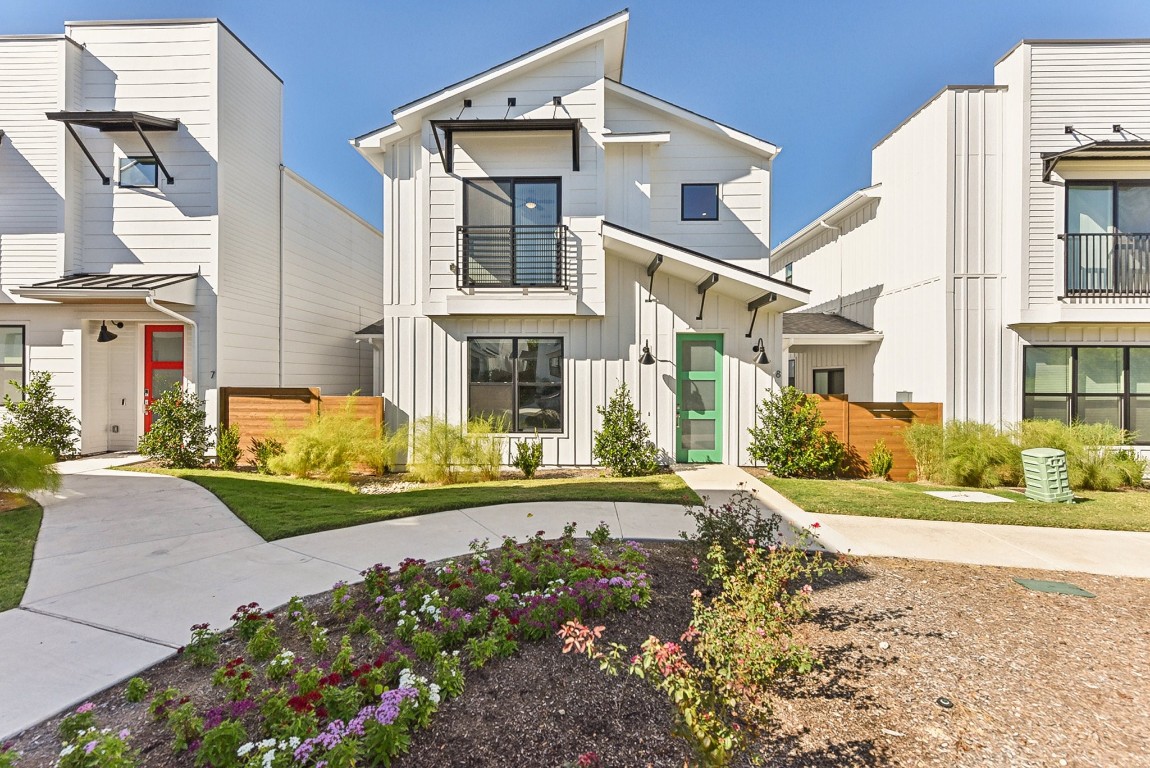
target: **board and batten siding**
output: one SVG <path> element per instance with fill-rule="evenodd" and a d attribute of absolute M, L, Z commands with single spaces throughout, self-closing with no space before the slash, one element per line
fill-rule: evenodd
<path fill-rule="evenodd" d="M 615 180 L 608 195 L 606 219 L 708 255 L 766 271 L 769 246 L 769 173 L 767 159 L 739 147 L 735 142 L 720 140 L 666 112 L 655 110 L 626 97 L 623 93 L 609 90 L 606 94 L 606 127 L 611 133 L 670 132 L 670 141 L 649 145 L 632 144 L 612 146 L 608 152 L 608 179 Z M 681 221 L 681 186 L 685 183 L 715 183 L 719 185 L 719 218 L 715 221 Z M 624 204 L 637 185 L 644 185 L 649 200 L 647 221 L 640 221 L 641 215 Z M 609 167 L 612 163 L 625 165 L 623 169 Z M 641 153 L 642 161 L 637 164 L 634 155 Z M 644 171 L 645 177 L 636 177 L 636 171 Z M 761 266 L 746 262 L 761 261 Z"/>
<path fill-rule="evenodd" d="M 280 193 L 282 153 L 282 83 L 226 29 L 218 28 L 218 77 L 216 85 L 219 111 L 218 196 L 219 203 L 218 368 L 217 380 L 221 386 L 266 386 L 280 381 L 283 374 L 281 355 Z"/>
<path fill-rule="evenodd" d="M 456 424 L 466 422 L 468 381 L 466 340 L 473 336 L 552 336 L 564 339 L 564 433 L 542 435 L 545 463 L 555 465 L 592 465 L 593 433 L 602 426 L 596 408 L 604 405 L 618 384 L 626 382 L 658 448 L 675 457 L 675 336 L 683 332 L 724 334 L 723 453 L 725 463 L 749 464 L 747 428 L 755 423 L 755 404 L 780 385 L 774 374 L 782 368 L 777 312 L 760 311 L 754 335 L 767 340 L 770 365 L 754 366 L 751 349 L 755 340 L 745 338 L 749 317 L 745 302 L 735 301 L 714 290 L 708 296 L 702 321 L 695 321 L 699 298 L 693 284 L 667 276 L 655 275 L 654 301 L 648 301 L 647 279 L 644 266 L 607 254 L 607 309 L 602 318 L 513 316 L 432 318 L 413 316 L 386 316 L 383 345 L 385 359 L 383 393 L 387 406 L 387 422 L 392 427 L 432 415 Z M 642 367 L 637 361 L 647 341 L 658 363 Z"/>
<path fill-rule="evenodd" d="M 283 287 L 284 387 L 319 387 L 325 395 L 342 395 L 358 391 L 371 394 L 373 353 L 369 343 L 357 343 L 354 333 L 382 316 L 383 234 L 347 210 L 289 170 L 284 173 Z"/>
<path fill-rule="evenodd" d="M 45 119 L 45 112 L 63 108 L 66 103 L 68 49 L 76 46 L 59 36 L 0 39 L 0 128 L 5 134 L 0 144 L 0 288 L 4 289 L 50 279 L 57 275 L 64 259 L 66 221 L 64 200 L 66 180 L 63 158 L 64 137 L 62 127 Z M 2 301 L 12 302 L 15 298 L 5 291 Z"/>

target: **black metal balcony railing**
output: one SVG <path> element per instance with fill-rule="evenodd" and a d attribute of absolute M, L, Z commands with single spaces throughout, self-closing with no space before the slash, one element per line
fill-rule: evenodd
<path fill-rule="evenodd" d="M 465 225 L 457 227 L 457 251 L 456 274 L 458 287 L 567 287 L 566 259 L 568 236 L 568 228 L 564 225 Z"/>
<path fill-rule="evenodd" d="M 1096 298 L 1119 298 L 1150 297 L 1150 234 L 1101 233 L 1097 234 L 1066 234 L 1061 237 L 1065 241 L 1066 295 L 1073 297 Z"/>

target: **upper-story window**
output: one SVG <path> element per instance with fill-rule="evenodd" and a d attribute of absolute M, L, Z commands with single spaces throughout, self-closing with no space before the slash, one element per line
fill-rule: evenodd
<path fill-rule="evenodd" d="M 126 157 L 120 159 L 119 168 L 119 186 L 126 188 L 154 188 L 158 186 L 158 169 L 155 159 L 151 157 Z"/>
<path fill-rule="evenodd" d="M 785 266 L 785 282 L 789 284 L 793 283 L 793 262 L 788 262 Z"/>
<path fill-rule="evenodd" d="M 1066 190 L 1066 232 L 1064 236 L 1066 259 L 1066 291 L 1068 295 L 1129 296 L 1150 296 L 1150 182 L 1125 181 L 1115 182 L 1068 182 Z"/>
<path fill-rule="evenodd" d="M 682 185 L 681 196 L 681 220 L 686 221 L 709 221 L 718 219 L 719 209 L 719 185 L 715 183 L 691 183 Z"/>
<path fill-rule="evenodd" d="M 463 223 L 459 230 L 457 277 L 461 287 L 539 286 L 562 286 L 566 285 L 565 272 L 566 229 L 561 224 L 561 180 L 556 178 L 488 178 L 464 180 Z"/>

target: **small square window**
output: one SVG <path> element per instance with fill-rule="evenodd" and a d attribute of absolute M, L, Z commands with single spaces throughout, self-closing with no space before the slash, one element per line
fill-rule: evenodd
<path fill-rule="evenodd" d="M 154 188 L 158 186 L 158 178 L 156 160 L 150 157 L 128 157 L 120 159 L 119 174 L 119 186 L 127 188 Z"/>
<path fill-rule="evenodd" d="M 718 219 L 719 197 L 719 184 L 707 183 L 709 184 L 682 184 L 682 207 L 681 218 L 685 221 L 709 221 Z"/>

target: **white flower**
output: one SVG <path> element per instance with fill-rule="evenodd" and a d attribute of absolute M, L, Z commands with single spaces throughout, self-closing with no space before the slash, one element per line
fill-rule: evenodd
<path fill-rule="evenodd" d="M 60 757 L 64 757 L 69 755 L 75 750 L 76 746 L 72 744 L 68 744 L 60 751 Z"/>
<path fill-rule="evenodd" d="M 288 747 L 293 750 L 299 746 L 301 742 L 300 738 L 296 736 L 293 736 L 288 739 Z"/>
<path fill-rule="evenodd" d="M 264 740 L 259 743 L 259 749 L 267 749 L 275 746 L 276 744 L 275 739 L 270 738 Z"/>
<path fill-rule="evenodd" d="M 255 747 L 254 743 L 249 741 L 240 746 L 237 750 L 237 756 L 242 757 L 246 755 Z"/>

